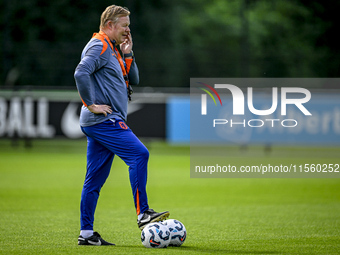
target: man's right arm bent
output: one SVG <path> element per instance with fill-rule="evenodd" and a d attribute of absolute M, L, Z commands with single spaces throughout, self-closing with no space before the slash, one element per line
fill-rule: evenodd
<path fill-rule="evenodd" d="M 102 114 L 107 115 L 107 113 L 112 113 L 111 107 L 107 105 L 98 105 L 94 104 L 92 91 L 91 80 L 91 76 L 94 72 L 102 67 L 107 63 L 107 59 L 102 56 L 103 43 L 98 42 L 86 49 L 85 50 L 85 54 L 82 58 L 75 71 L 74 78 L 75 76 L 76 85 L 80 96 L 84 105 L 93 113 L 98 114 Z"/>

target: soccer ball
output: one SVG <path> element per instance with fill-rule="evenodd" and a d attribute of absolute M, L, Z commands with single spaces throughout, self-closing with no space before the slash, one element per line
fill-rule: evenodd
<path fill-rule="evenodd" d="M 162 222 L 163 225 L 167 226 L 170 232 L 170 236 L 171 238 L 169 246 L 181 246 L 184 242 L 186 238 L 186 229 L 184 225 L 179 221 L 174 219 L 169 219 Z"/>
<path fill-rule="evenodd" d="M 160 223 L 151 223 L 147 225 L 146 225 L 141 234 L 141 240 L 143 245 L 147 248 L 165 248 L 169 245 L 170 241 L 170 233 L 167 227 L 164 225 Z"/>

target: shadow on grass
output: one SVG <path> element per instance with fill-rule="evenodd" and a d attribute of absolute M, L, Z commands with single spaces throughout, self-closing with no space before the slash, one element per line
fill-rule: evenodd
<path fill-rule="evenodd" d="M 253 251 L 237 250 L 233 250 L 227 247 L 225 248 L 212 248 L 214 247 L 208 248 L 199 247 L 189 246 L 183 246 L 179 247 L 169 247 L 169 249 L 179 250 L 192 251 L 195 253 L 217 253 L 236 254 L 278 254 L 282 252 L 276 251 L 260 250 L 256 251 L 252 250 Z"/>
<path fill-rule="evenodd" d="M 191 246 L 172 247 L 168 247 L 163 249 L 155 249 L 145 248 L 141 246 L 137 245 L 117 245 L 114 247 L 118 249 L 123 252 L 124 252 L 124 250 L 132 252 L 141 253 L 146 252 L 169 253 L 178 254 L 182 252 L 187 254 L 193 253 L 191 254 L 209 253 L 232 254 L 280 254 L 283 253 L 279 251 L 261 250 L 254 251 L 254 250 L 250 251 L 242 250 L 233 250 L 227 247 L 225 248 L 207 248 Z"/>

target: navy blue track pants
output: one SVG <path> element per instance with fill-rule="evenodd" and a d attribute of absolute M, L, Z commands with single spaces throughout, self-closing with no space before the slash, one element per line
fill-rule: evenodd
<path fill-rule="evenodd" d="M 87 147 L 87 171 L 82 191 L 80 211 L 81 213 L 81 230 L 93 230 L 94 215 L 100 191 L 106 180 L 109 175 L 113 159 L 115 155 L 119 156 L 129 167 L 129 176 L 137 214 L 142 213 L 149 208 L 146 191 L 147 175 L 147 168 L 149 153 L 147 149 L 126 124 L 121 120 L 113 121 L 109 120 L 102 123 L 87 127 L 82 127 L 81 129 L 87 137 L 88 144 Z"/>

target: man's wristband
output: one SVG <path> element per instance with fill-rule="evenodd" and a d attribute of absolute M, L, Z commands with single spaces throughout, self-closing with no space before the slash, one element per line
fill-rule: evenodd
<path fill-rule="evenodd" d="M 131 52 L 126 54 L 124 54 L 124 58 L 131 57 L 135 56 L 134 55 L 132 49 Z"/>

